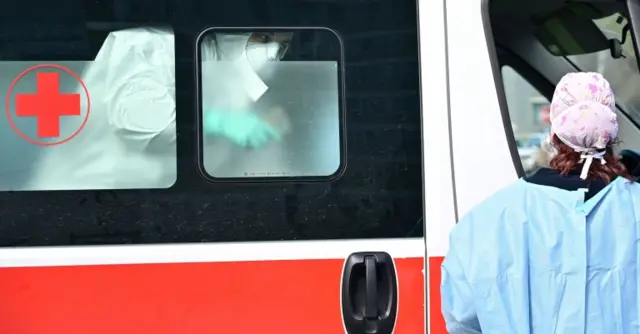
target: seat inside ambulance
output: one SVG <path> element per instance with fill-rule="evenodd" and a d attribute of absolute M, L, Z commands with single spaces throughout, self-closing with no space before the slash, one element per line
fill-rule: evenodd
<path fill-rule="evenodd" d="M 618 149 L 624 163 L 632 174 L 640 179 L 640 89 L 640 77 L 627 4 L 623 1 L 606 0 L 578 1 L 548 0 L 483 0 L 483 10 L 485 28 L 490 50 L 495 46 L 495 52 L 492 56 L 495 80 L 506 129 L 511 141 L 512 156 L 521 176 L 531 174 L 548 163 L 540 143 L 549 131 L 548 108 L 556 84 L 565 73 L 580 71 L 602 73 L 610 83 L 614 91 L 620 125 Z"/>

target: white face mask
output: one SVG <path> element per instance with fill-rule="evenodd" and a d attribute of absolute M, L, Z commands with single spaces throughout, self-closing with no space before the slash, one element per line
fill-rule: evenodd
<path fill-rule="evenodd" d="M 276 42 L 271 42 L 269 43 L 250 43 L 246 48 L 246 57 L 253 69 L 265 78 L 271 77 L 275 71 L 275 66 L 270 66 L 270 63 L 279 61 L 279 56 L 280 44 Z"/>
<path fill-rule="evenodd" d="M 232 61 L 240 72 L 242 79 L 244 88 L 253 101 L 257 101 L 266 91 L 268 88 L 262 80 L 267 78 L 273 75 L 275 69 L 269 63 L 279 60 L 278 53 L 280 49 L 280 45 L 276 42 L 264 43 L 254 43 L 248 42 L 252 34 L 216 34 L 216 47 L 212 47 L 212 52 L 203 51 L 203 59 L 215 59 L 223 61 Z M 208 52 L 213 54 L 207 57 Z"/>

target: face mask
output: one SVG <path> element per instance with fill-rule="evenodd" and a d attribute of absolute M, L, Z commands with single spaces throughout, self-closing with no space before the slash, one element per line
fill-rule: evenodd
<path fill-rule="evenodd" d="M 203 59 L 216 61 L 231 62 L 229 70 L 232 71 L 223 78 L 228 87 L 238 87 L 233 90 L 234 96 L 227 96 L 234 102 L 230 105 L 239 106 L 247 104 L 237 88 L 241 89 L 251 101 L 256 101 L 269 89 L 258 75 L 257 75 L 253 65 L 248 61 L 246 52 L 251 34 L 216 34 L 215 40 L 209 45 L 203 44 Z M 205 49 L 208 45 L 210 49 Z"/>
<path fill-rule="evenodd" d="M 250 43 L 246 48 L 246 57 L 253 69 L 263 77 L 267 78 L 272 76 L 275 71 L 275 67 L 271 63 L 279 61 L 280 44 L 276 42 L 272 42 L 268 43 Z"/>
<path fill-rule="evenodd" d="M 229 61 L 234 62 L 234 66 L 239 74 L 234 80 L 240 84 L 251 99 L 256 102 L 265 92 L 268 88 L 262 80 L 271 76 L 275 69 L 268 63 L 279 60 L 278 53 L 280 48 L 279 44 L 275 42 L 267 43 L 250 43 L 249 40 L 252 34 L 216 34 L 215 42 L 212 45 L 211 52 L 203 51 L 203 59 L 214 59 L 222 61 Z M 212 53 L 210 57 L 204 56 L 208 53 Z M 230 77 L 225 80 L 231 80 Z"/>

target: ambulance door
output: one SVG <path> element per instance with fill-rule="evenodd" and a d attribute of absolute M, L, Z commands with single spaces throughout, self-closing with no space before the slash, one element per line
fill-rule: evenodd
<path fill-rule="evenodd" d="M 640 144 L 640 98 L 636 88 L 640 80 L 637 62 L 637 45 L 630 36 L 625 37 L 626 26 L 630 17 L 632 27 L 637 25 L 636 18 L 640 12 L 638 2 L 588 2 L 545 1 L 533 4 L 527 1 L 489 0 L 469 1 L 445 8 L 447 21 L 446 42 L 450 134 L 456 219 L 463 216 L 475 205 L 518 178 L 535 172 L 537 168 L 546 167 L 541 144 L 548 132 L 547 108 L 558 80 L 567 73 L 577 71 L 601 72 L 609 81 L 616 95 L 620 127 L 619 135 L 622 161 L 636 177 L 640 176 L 637 151 Z M 429 285 L 430 328 L 433 333 L 446 333 L 439 306 L 439 267 L 430 266 Z M 446 254 L 448 244 L 431 252 L 435 239 L 445 240 L 454 224 L 431 224 L 427 221 L 426 228 L 427 246 L 430 263 L 439 259 Z M 543 39 L 535 33 L 541 16 L 563 23 Z M 427 184 L 426 195 L 428 199 L 430 188 Z M 564 55 L 560 50 L 571 50 Z M 537 159 L 536 155 L 542 155 L 544 159 Z"/>
<path fill-rule="evenodd" d="M 427 29 L 437 31 L 443 36 L 433 41 L 423 41 L 422 48 L 423 119 L 425 151 L 425 211 L 427 216 L 434 214 L 433 218 L 425 220 L 428 263 L 427 287 L 429 333 L 447 333 L 440 309 L 440 266 L 447 251 L 449 234 L 458 219 L 477 203 L 517 178 L 505 133 L 493 73 L 492 60 L 495 55 L 494 47 L 486 41 L 490 34 L 487 30 L 480 0 L 465 0 L 456 2 L 428 2 L 429 11 L 421 12 L 421 32 Z M 440 80 L 430 82 L 428 78 Z"/>
<path fill-rule="evenodd" d="M 458 7 L 457 3 L 451 6 L 448 1 L 419 1 L 420 64 L 422 103 L 422 136 L 424 176 L 425 241 L 426 245 L 425 270 L 425 305 L 427 305 L 427 333 L 446 334 L 440 308 L 440 266 L 448 248 L 448 233 L 457 221 L 455 201 L 455 192 L 453 174 L 453 163 L 451 153 L 451 133 L 449 72 L 447 38 L 448 29 L 446 11 L 449 6 Z"/>
<path fill-rule="evenodd" d="M 0 124 L 0 289 L 0 333 L 131 334 L 289 333 L 327 334 L 340 333 L 413 334 L 425 331 L 423 221 L 437 221 L 441 216 L 425 217 L 423 210 L 419 41 L 443 44 L 442 26 L 418 32 L 416 1 L 410 0 L 357 1 L 275 0 L 174 1 L 170 0 L 62 0 L 54 2 L 26 0 L 1 9 L 3 32 L 0 36 L 0 85 L 8 100 Z M 45 111 L 23 107 L 49 104 L 35 100 L 40 90 L 76 108 L 59 116 L 58 136 L 40 136 L 37 117 Z M 442 66 L 433 66 L 437 74 L 426 83 L 441 108 L 444 99 Z M 440 50 L 427 58 L 445 64 Z M 431 164 L 441 158 L 437 150 Z"/>
<path fill-rule="evenodd" d="M 629 12 L 625 4 L 617 2 L 613 5 L 607 4 L 596 5 L 575 3 L 566 9 L 578 12 L 582 19 L 564 23 L 564 30 L 573 32 L 559 40 L 565 43 L 580 45 L 580 49 L 573 51 L 571 55 L 559 56 L 550 52 L 548 44 L 542 43 L 532 34 L 532 22 L 523 20 L 514 26 L 513 19 L 517 14 L 502 10 L 498 15 L 494 13 L 492 23 L 494 27 L 499 69 L 498 75 L 502 77 L 503 89 L 498 89 L 499 94 L 503 93 L 507 108 L 502 107 L 503 117 L 508 117 L 513 132 L 512 153 L 516 153 L 514 160 L 516 167 L 522 167 L 519 175 L 530 175 L 542 167 L 548 167 L 550 156 L 541 146 L 549 132 L 548 110 L 556 83 L 567 73 L 575 71 L 598 72 L 606 77 L 615 93 L 618 112 L 618 121 L 620 125 L 618 136 L 620 142 L 616 147 L 624 163 L 632 174 L 638 174 L 640 170 L 636 170 L 638 158 L 635 152 L 640 148 L 640 130 L 638 126 L 640 105 L 637 92 L 629 87 L 635 87 L 640 80 L 633 41 L 630 33 Z M 588 36 L 582 36 L 576 32 L 582 32 Z M 493 10 L 500 11 L 500 5 Z M 585 29 L 585 24 L 593 29 Z M 504 29 L 511 26 L 515 29 Z M 619 51 L 619 56 L 614 56 Z"/>

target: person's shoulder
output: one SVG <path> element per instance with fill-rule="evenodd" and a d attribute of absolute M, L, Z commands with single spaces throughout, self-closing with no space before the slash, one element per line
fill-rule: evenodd
<path fill-rule="evenodd" d="M 121 58 L 134 51 L 138 57 L 142 55 L 144 59 L 150 53 L 162 54 L 169 58 L 173 58 L 174 35 L 171 29 L 164 29 L 140 27 L 114 31 L 109 33 L 98 54 L 96 60 L 104 61 L 111 60 L 105 57 L 115 57 L 116 60 L 122 61 Z M 131 59 L 126 59 L 126 62 L 131 62 Z"/>
<path fill-rule="evenodd" d="M 535 184 L 546 185 L 556 179 L 563 176 L 556 170 L 549 168 L 540 168 L 534 173 L 530 175 L 523 178 L 527 182 Z"/>
<path fill-rule="evenodd" d="M 452 237 L 470 238 L 474 236 L 482 235 L 498 228 L 503 224 L 506 217 L 512 217 L 514 213 L 524 212 L 525 206 L 522 204 L 527 192 L 526 181 L 521 179 L 499 190 L 481 202 L 466 213 L 458 222 L 452 233 Z"/>
<path fill-rule="evenodd" d="M 636 190 L 640 189 L 640 179 L 636 179 L 635 181 L 630 181 L 626 183 L 633 189 Z"/>
<path fill-rule="evenodd" d="M 621 186 L 630 191 L 636 201 L 640 201 L 640 184 L 638 180 L 634 181 L 628 180 L 621 180 L 624 182 L 620 182 Z"/>
<path fill-rule="evenodd" d="M 517 182 L 513 183 L 498 191 L 474 207 L 460 219 L 450 234 L 449 247 L 457 253 L 461 264 L 470 275 L 477 268 L 477 263 L 482 263 L 477 259 L 494 259 L 501 251 L 518 249 L 519 246 L 509 244 L 522 239 L 517 237 L 526 227 L 526 207 L 525 203 L 527 183 L 521 179 Z M 508 245 L 503 247 L 497 245 Z"/>
<path fill-rule="evenodd" d="M 527 181 L 520 179 L 499 190 L 475 206 L 470 212 L 470 214 L 487 213 L 495 212 L 498 213 L 508 208 L 513 208 L 514 201 L 519 202 L 527 191 Z"/>
<path fill-rule="evenodd" d="M 135 28 L 132 28 L 114 31 L 109 33 L 111 36 L 122 37 L 126 37 L 128 38 L 140 36 L 147 36 L 162 37 L 173 38 L 173 31 L 170 29 L 165 29 L 145 27 L 139 27 Z"/>

